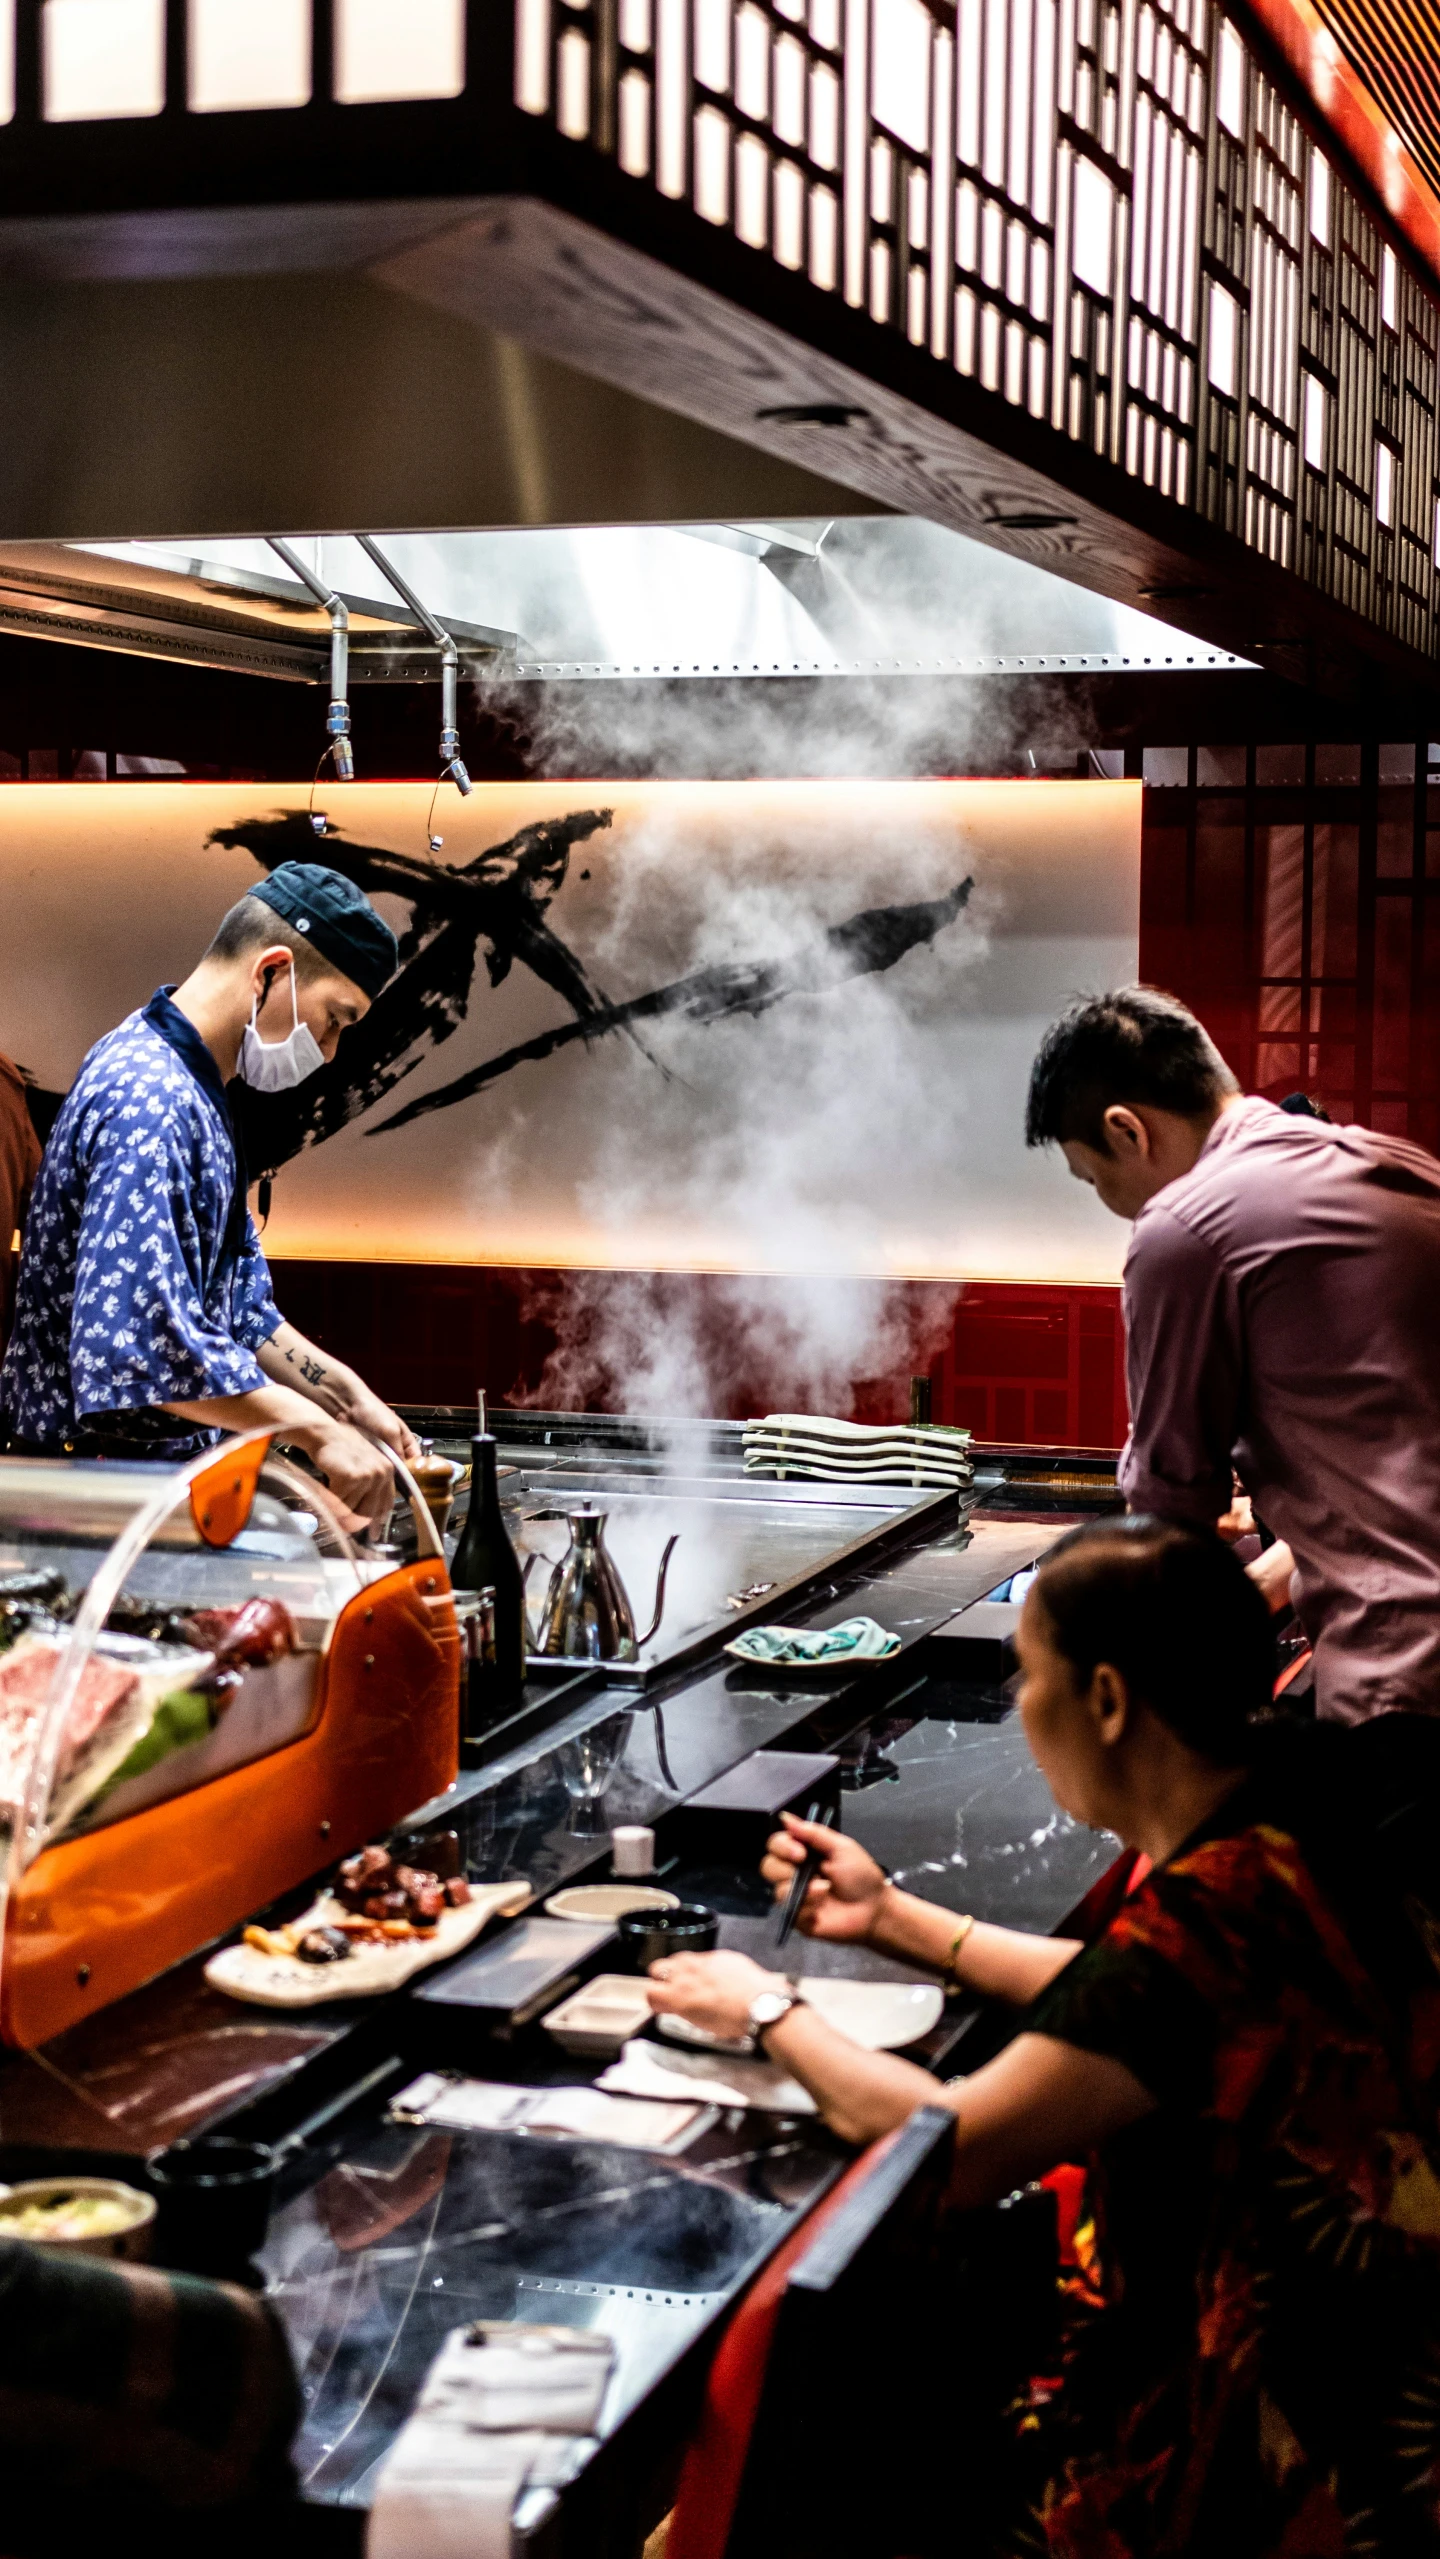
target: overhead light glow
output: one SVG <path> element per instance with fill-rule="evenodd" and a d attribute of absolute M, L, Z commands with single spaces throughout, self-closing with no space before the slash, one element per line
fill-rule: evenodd
<path fill-rule="evenodd" d="M 44 112 L 47 121 L 94 120 L 159 115 L 165 103 L 164 66 L 165 25 L 164 0 L 45 0 L 42 40 Z"/>

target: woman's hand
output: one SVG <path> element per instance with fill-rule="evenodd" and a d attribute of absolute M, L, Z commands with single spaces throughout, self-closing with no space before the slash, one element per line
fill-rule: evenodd
<path fill-rule="evenodd" d="M 1224 1543 L 1233 1544 L 1257 1532 L 1250 1496 L 1237 1487 L 1228 1510 L 1218 1518 L 1215 1524 L 1216 1532 Z"/>
<path fill-rule="evenodd" d="M 1289 1611 L 1292 1605 L 1291 1584 L 1295 1568 L 1295 1558 L 1288 1544 L 1278 1540 L 1246 1568 L 1249 1577 L 1255 1582 L 1273 1615 L 1281 1615 Z"/>
<path fill-rule="evenodd" d="M 737 1952 L 686 1954 L 660 1960 L 651 1967 L 647 1989 L 652 2013 L 678 2015 L 692 2024 L 729 2041 L 739 2041 L 750 2033 L 749 2018 L 752 2002 L 765 1990 L 788 1993 L 791 1985 L 785 1976 L 766 1972 L 749 1957 Z"/>
<path fill-rule="evenodd" d="M 857 1844 L 834 1830 L 782 1813 L 783 1830 L 770 1837 L 760 1873 L 773 1887 L 777 1901 L 783 1901 L 795 1882 L 795 1872 L 810 1847 L 821 1850 L 821 1865 L 806 1894 L 796 1923 L 802 1934 L 828 1941 L 864 1942 L 870 1938 L 881 1902 L 889 1887 L 882 1868 Z"/>

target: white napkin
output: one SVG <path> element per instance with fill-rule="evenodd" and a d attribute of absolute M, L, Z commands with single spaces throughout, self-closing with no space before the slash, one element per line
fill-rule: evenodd
<path fill-rule="evenodd" d="M 545 2438 L 539 2432 L 496 2434 L 458 2430 L 416 2412 L 399 2436 L 377 2480 L 366 2533 L 366 2559 L 511 2559 L 511 2514 Z"/>
<path fill-rule="evenodd" d="M 587 2435 L 594 2431 L 614 2357 L 613 2340 L 602 2331 L 512 2322 L 484 2322 L 451 2332 L 426 2381 L 416 2413 L 447 2416 L 457 2425 L 490 2433 L 526 2429 Z"/>
<path fill-rule="evenodd" d="M 686 2097 L 721 2106 L 810 2115 L 818 2113 L 815 2101 L 801 2085 L 765 2059 L 718 2057 L 702 2050 L 688 2050 L 635 2038 L 624 2046 L 619 2060 L 601 2075 L 597 2087 L 622 2095 L 649 2099 Z"/>
<path fill-rule="evenodd" d="M 428 2375 L 416 2408 L 379 2472 L 366 2536 L 366 2559 L 509 2559 L 511 2514 L 528 2478 L 554 2470 L 554 2438 L 593 2435 L 614 2359 L 614 2343 L 603 2332 L 496 2322 L 451 2332 Z"/>
<path fill-rule="evenodd" d="M 551 2133 L 613 2143 L 629 2148 L 661 2150 L 673 2145 L 694 2124 L 709 2102 L 700 2090 L 671 2084 L 659 2092 L 665 2103 L 637 2103 L 633 2095 L 602 2094 L 598 2087 L 565 2088 L 547 2092 L 525 2117 L 525 2130 L 535 2134 Z"/>

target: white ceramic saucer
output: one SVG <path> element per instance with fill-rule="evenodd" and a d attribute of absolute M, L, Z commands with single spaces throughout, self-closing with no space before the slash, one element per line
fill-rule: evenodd
<path fill-rule="evenodd" d="M 543 1906 L 550 1915 L 559 1919 L 590 1923 L 613 1920 L 633 1911 L 669 1909 L 679 1906 L 679 1897 L 674 1893 L 645 1883 L 621 1880 L 611 1883 L 566 1888 L 549 1897 Z"/>

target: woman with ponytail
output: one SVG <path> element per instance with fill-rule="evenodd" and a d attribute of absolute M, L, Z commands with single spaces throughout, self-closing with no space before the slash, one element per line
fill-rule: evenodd
<path fill-rule="evenodd" d="M 1067 2287 L 1063 2362 L 1026 2394 L 1015 2433 L 1022 2476 L 1001 2548 L 1068 2559 L 1147 2559 L 1160 2552 L 1293 2559 L 1352 2551 L 1440 2554 L 1440 1917 L 1440 1732 L 1432 1718 L 1390 1715 L 1350 1728 L 1291 1729 L 1266 1721 L 1273 1676 L 1270 1620 L 1255 1587 L 1217 1539 L 1138 1517 L 1078 1529 L 1051 1549 L 1026 1600 L 1018 1633 L 1018 1704 L 1032 1753 L 1061 1809 L 1134 1851 L 1130 1888 L 1092 1943 L 1027 1936 L 939 1909 L 898 1890 L 855 1843 L 795 1822 L 771 1842 L 765 1872 L 782 1893 L 808 1846 L 824 1859 L 799 1921 L 807 1934 L 899 1954 L 1022 2012 L 999 2055 L 946 2089 L 897 2056 L 862 2053 L 744 1956 L 722 1953 L 658 1965 L 651 2003 L 729 2037 L 750 2027 L 849 2140 L 868 2141 L 941 2095 L 957 2114 L 953 2202 L 982 2206 L 1068 2162 L 1086 2165 L 1086 2278 Z"/>

